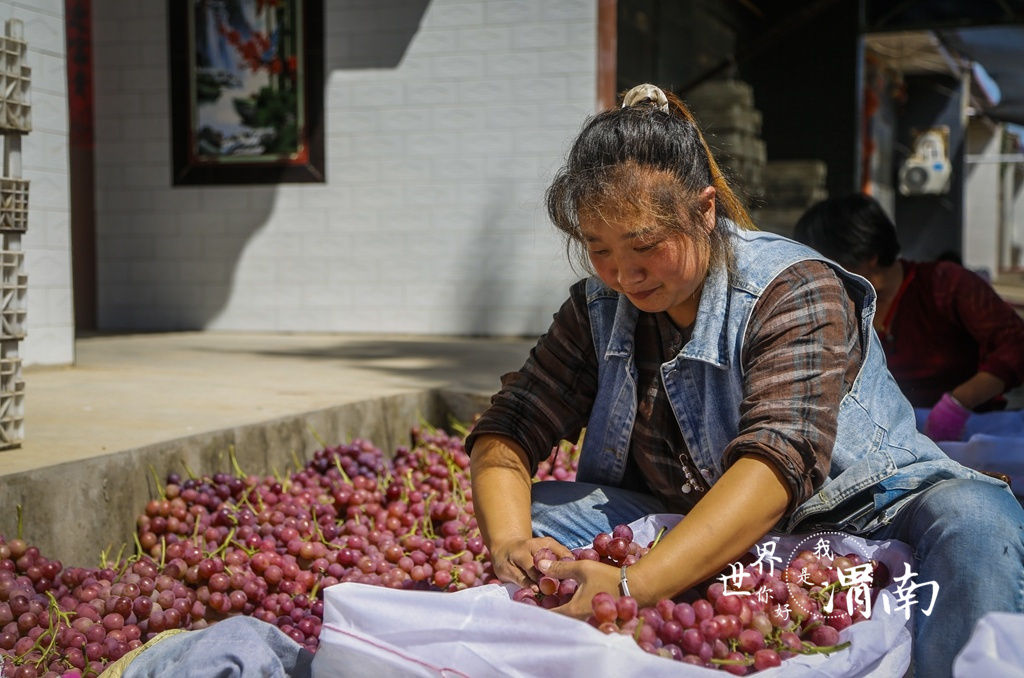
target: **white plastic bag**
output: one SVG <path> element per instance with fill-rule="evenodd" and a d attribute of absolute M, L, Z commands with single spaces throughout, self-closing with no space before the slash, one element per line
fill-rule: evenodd
<path fill-rule="evenodd" d="M 942 441 L 937 444 L 948 456 L 963 465 L 981 471 L 994 471 L 1006 474 L 1011 480 L 1011 490 L 1019 497 L 1024 497 L 1024 409 L 971 414 L 967 422 L 963 441 Z M 930 410 L 925 408 L 915 410 L 919 430 L 923 430 L 924 423 Z"/>
<path fill-rule="evenodd" d="M 982 617 L 978 622 L 970 639 L 954 660 L 953 673 L 954 678 L 974 678 L 980 676 L 987 678 L 1024 678 L 1024 615 L 1004 612 L 991 612 Z"/>
<path fill-rule="evenodd" d="M 578 676 L 587 678 L 628 675 L 707 678 L 708 670 L 644 652 L 629 635 L 605 634 L 582 621 L 511 600 L 515 586 L 487 585 L 453 593 L 396 590 L 345 582 L 325 589 L 324 623 L 312 669 L 314 678 L 409 676 L 469 676 L 473 678 L 496 676 Z M 853 625 L 841 632 L 841 641 L 851 640 L 851 647 L 831 655 L 797 656 L 759 674 L 768 677 L 804 678 L 903 677 L 910 662 L 909 622 L 888 590 L 881 592 L 870 619 Z M 844 550 L 884 561 L 894 575 L 903 573 L 903 563 L 911 562 L 909 547 L 899 542 L 870 542 L 854 537 L 832 533 L 800 536 L 771 535 L 761 542 L 775 541 L 775 554 L 785 559 L 798 550 L 814 550 L 819 538 L 826 537 Z M 662 527 L 672 527 L 681 517 L 674 515 L 655 515 L 633 523 L 635 541 L 651 542 Z M 892 613 L 882 611 L 883 598 L 888 598 Z"/>
<path fill-rule="evenodd" d="M 976 434 L 964 442 L 941 442 L 937 445 L 951 458 L 963 465 L 981 471 L 994 471 L 1003 473 L 1010 477 L 1010 487 L 1016 496 L 1024 498 L 1024 437 L 1013 438 L 983 434 Z"/>

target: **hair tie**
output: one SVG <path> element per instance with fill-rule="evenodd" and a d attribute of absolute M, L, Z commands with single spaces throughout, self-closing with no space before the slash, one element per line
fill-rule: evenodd
<path fill-rule="evenodd" d="M 669 110 L 668 101 L 664 92 L 658 87 L 652 84 L 642 84 L 634 87 L 625 94 L 623 100 L 622 109 L 647 102 L 651 102 L 660 110 L 667 113 Z"/>

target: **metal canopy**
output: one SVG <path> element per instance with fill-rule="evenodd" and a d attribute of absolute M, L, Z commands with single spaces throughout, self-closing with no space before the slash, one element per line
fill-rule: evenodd
<path fill-rule="evenodd" d="M 924 30 L 933 30 L 974 26 L 988 26 L 1024 23 L 1024 0 L 861 0 L 864 10 L 865 32 Z"/>
<path fill-rule="evenodd" d="M 1000 89 L 995 103 L 985 107 L 983 113 L 991 118 L 1005 122 L 1024 125 L 1024 25 L 1015 25 L 939 31 L 940 40 L 963 57 L 981 65 Z"/>
<path fill-rule="evenodd" d="M 865 33 L 933 30 L 943 47 L 965 59 L 980 64 L 997 85 L 1000 94 L 995 103 L 981 111 L 991 118 L 1009 123 L 1024 124 L 1024 0 L 864 0 Z"/>

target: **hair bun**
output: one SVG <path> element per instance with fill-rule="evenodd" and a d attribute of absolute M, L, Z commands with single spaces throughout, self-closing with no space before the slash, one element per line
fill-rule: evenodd
<path fill-rule="evenodd" d="M 658 109 L 664 112 L 668 112 L 669 108 L 667 98 L 664 92 L 658 87 L 652 84 L 642 84 L 634 87 L 627 92 L 623 97 L 622 108 L 625 108 L 650 102 Z"/>

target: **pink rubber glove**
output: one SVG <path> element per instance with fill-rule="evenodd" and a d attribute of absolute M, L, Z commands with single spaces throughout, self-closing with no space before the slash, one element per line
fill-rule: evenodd
<path fill-rule="evenodd" d="M 928 415 L 924 428 L 924 433 L 934 441 L 958 441 L 962 439 L 967 421 L 972 413 L 948 393 L 944 393 Z"/>

